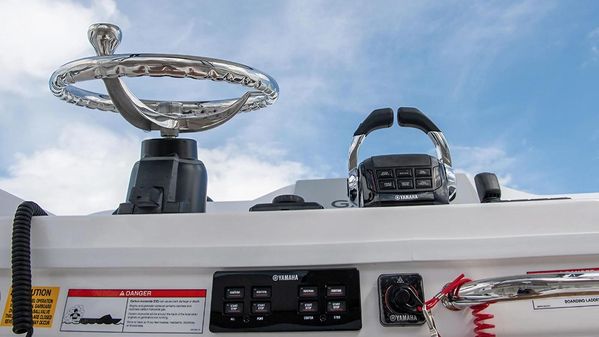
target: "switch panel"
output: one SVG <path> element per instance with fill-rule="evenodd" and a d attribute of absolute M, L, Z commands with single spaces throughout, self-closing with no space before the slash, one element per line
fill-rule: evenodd
<path fill-rule="evenodd" d="M 210 331 L 215 332 L 282 331 L 312 331 L 361 330 L 361 310 L 359 273 L 357 269 L 329 269 L 327 270 L 295 270 L 218 272 L 214 274 L 211 306 Z"/>
<path fill-rule="evenodd" d="M 421 325 L 425 323 L 424 315 L 418 309 L 424 301 L 424 293 L 422 283 L 422 277 L 418 274 L 385 274 L 379 276 L 378 283 L 380 310 L 380 321 L 383 326 L 398 326 Z"/>

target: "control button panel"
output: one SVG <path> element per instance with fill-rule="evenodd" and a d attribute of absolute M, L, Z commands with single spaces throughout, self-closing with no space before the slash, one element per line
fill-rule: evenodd
<path fill-rule="evenodd" d="M 424 315 L 418 309 L 424 301 L 424 295 L 422 283 L 422 277 L 418 274 L 387 274 L 379 276 L 378 281 L 379 302 L 380 306 L 380 321 L 383 326 L 397 326 L 420 325 L 425 323 Z"/>
<path fill-rule="evenodd" d="M 310 331 L 355 330 L 361 329 L 361 311 L 359 273 L 357 269 L 329 269 L 327 270 L 295 270 L 218 272 L 214 274 L 211 306 L 210 331 L 215 332 L 282 331 Z"/>
<path fill-rule="evenodd" d="M 378 189 L 381 191 L 398 191 L 413 190 L 415 191 L 430 190 L 434 189 L 433 182 L 433 168 L 429 166 L 430 167 L 400 168 L 393 169 L 392 168 L 377 170 L 376 180 L 378 183 Z"/>

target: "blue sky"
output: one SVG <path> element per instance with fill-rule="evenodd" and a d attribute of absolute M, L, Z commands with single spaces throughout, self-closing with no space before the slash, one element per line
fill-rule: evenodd
<path fill-rule="evenodd" d="M 129 170 L 138 155 L 140 139 L 156 136 L 136 130 L 115 114 L 84 109 L 56 100 L 47 89 L 47 79 L 55 68 L 73 59 L 94 54 L 86 39 L 87 25 L 101 20 L 121 25 L 124 40 L 116 52 L 156 52 L 200 55 L 231 60 L 261 69 L 276 78 L 281 90 L 279 101 L 267 109 L 240 115 L 220 128 L 190 136 L 198 140 L 200 157 L 209 169 L 209 193 L 219 200 L 253 198 L 297 179 L 346 176 L 347 150 L 354 129 L 371 110 L 383 107 L 416 106 L 430 116 L 445 133 L 453 152 L 455 167 L 470 174 L 486 171 L 496 172 L 506 185 L 534 193 L 589 192 L 599 190 L 599 176 L 594 172 L 599 163 L 599 4 L 595 1 L 367 1 L 174 1 L 31 1 L 27 3 L 9 0 L 0 4 L 0 16 L 6 55 L 0 56 L 0 69 L 5 75 L 0 81 L 0 187 L 20 196 L 48 203 L 59 213 L 82 213 L 116 206 L 124 197 Z M 140 78 L 127 81 L 139 97 L 184 100 L 228 98 L 243 93 L 243 88 L 204 81 Z M 371 134 L 362 148 L 361 159 L 375 154 L 432 151 L 428 138 L 415 130 L 393 128 Z M 102 91 L 101 83 L 85 83 L 84 87 Z"/>

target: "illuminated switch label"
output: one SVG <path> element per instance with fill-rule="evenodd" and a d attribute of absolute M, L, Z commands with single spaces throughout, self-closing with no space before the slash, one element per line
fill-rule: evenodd
<path fill-rule="evenodd" d="M 252 303 L 252 313 L 257 314 L 266 314 L 270 313 L 270 303 L 254 302 L 256 303 Z"/>
<path fill-rule="evenodd" d="M 330 297 L 344 297 L 346 292 L 345 286 L 330 286 L 328 287 L 327 288 L 327 296 Z"/>
<path fill-rule="evenodd" d="M 255 298 L 270 298 L 271 296 L 271 288 L 267 287 L 254 287 L 253 290 L 252 297 Z"/>
<path fill-rule="evenodd" d="M 230 299 L 239 299 L 244 297 L 244 288 L 227 288 L 225 292 L 225 298 Z"/>
<path fill-rule="evenodd" d="M 302 297 L 317 297 L 318 295 L 318 288 L 316 287 L 300 287 L 299 290 L 299 296 Z"/>
<path fill-rule="evenodd" d="M 243 303 L 225 303 L 224 313 L 227 314 L 239 314 L 243 313 Z"/>
<path fill-rule="evenodd" d="M 299 311 L 301 313 L 313 313 L 318 312 L 318 302 L 300 302 Z"/>
<path fill-rule="evenodd" d="M 346 305 L 345 301 L 329 301 L 327 304 L 327 312 L 332 313 L 338 313 L 345 312 L 346 310 Z"/>

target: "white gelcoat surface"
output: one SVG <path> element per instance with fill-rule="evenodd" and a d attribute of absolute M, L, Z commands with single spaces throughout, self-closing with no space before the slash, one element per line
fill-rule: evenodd
<path fill-rule="evenodd" d="M 599 200 L 586 195 L 583 199 L 486 204 L 468 203 L 439 206 L 422 206 L 367 209 L 332 209 L 285 212 L 221 212 L 198 214 L 55 216 L 35 218 L 32 224 L 33 270 L 34 285 L 61 287 L 58 305 L 52 329 L 37 328 L 34 336 L 115 336 L 106 334 L 59 332 L 60 322 L 68 289 L 79 288 L 107 289 L 112 288 L 158 289 L 163 288 L 206 288 L 210 304 L 212 277 L 214 271 L 248 269 L 322 268 L 355 267 L 360 271 L 363 328 L 359 331 L 344 332 L 268 333 L 251 333 L 250 336 L 404 336 L 429 336 L 426 327 L 383 327 L 379 322 L 377 287 L 378 275 L 388 273 L 421 273 L 427 297 L 434 295 L 443 285 L 462 273 L 474 279 L 523 274 L 529 271 L 599 267 Z M 498 336 L 597 336 L 599 329 L 599 307 L 534 310 L 531 301 L 494 304 L 489 311 L 497 315 L 494 322 Z M 473 336 L 469 311 L 452 312 L 440 307 L 434 311 L 442 337 Z M 4 306 L 10 283 L 10 242 L 8 233 L 0 242 L 0 308 Z M 0 234 L 11 232 L 12 216 L 0 217 Z M 209 312 L 205 313 L 204 334 L 213 335 L 208 331 Z M 0 327 L 0 335 L 10 335 L 10 327 Z"/>

